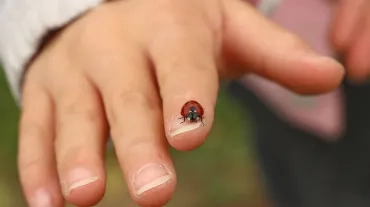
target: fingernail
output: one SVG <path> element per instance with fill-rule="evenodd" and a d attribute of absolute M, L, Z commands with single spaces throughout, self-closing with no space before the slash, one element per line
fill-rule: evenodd
<path fill-rule="evenodd" d="M 37 191 L 36 192 L 30 206 L 33 207 L 52 207 L 52 201 L 50 196 L 46 190 L 45 189 L 41 189 Z"/>
<path fill-rule="evenodd" d="M 82 168 L 78 168 L 69 172 L 69 173 L 66 180 L 62 183 L 63 191 L 65 195 L 69 195 L 71 192 L 73 190 L 79 187 L 81 187 L 87 185 L 96 181 L 99 180 L 99 177 L 95 175 L 90 171 L 86 169 Z"/>
<path fill-rule="evenodd" d="M 137 195 L 141 195 L 142 194 L 149 190 L 164 184 L 165 183 L 171 179 L 171 175 L 166 169 L 163 165 L 157 164 L 150 164 L 143 167 L 137 171 L 133 179 L 135 191 Z"/>
<path fill-rule="evenodd" d="M 170 127 L 170 134 L 169 132 L 170 137 L 173 137 L 179 134 L 180 134 L 194 130 L 198 128 L 203 125 L 206 121 L 207 120 L 203 119 L 203 123 L 199 121 L 194 123 L 184 122 L 182 121 L 184 120 L 178 119 L 182 116 L 178 115 L 180 116 L 175 117 Z"/>

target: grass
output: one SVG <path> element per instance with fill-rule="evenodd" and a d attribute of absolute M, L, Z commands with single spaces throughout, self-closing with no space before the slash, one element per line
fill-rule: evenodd
<path fill-rule="evenodd" d="M 236 207 L 241 206 L 266 207 L 268 203 L 261 187 L 257 165 L 255 164 L 250 139 L 251 130 L 247 113 L 243 112 L 237 103 L 228 97 L 225 91 L 221 90 L 216 111 L 215 125 L 206 143 L 198 149 L 191 152 L 180 152 L 173 150 L 171 152 L 173 156 L 178 175 L 178 187 L 174 197 L 167 206 L 172 207 L 231 206 Z M 19 185 L 16 166 L 17 124 L 19 113 L 7 88 L 2 70 L 0 71 L 0 158 L 2 162 L 0 174 L 0 206 L 15 207 L 21 207 L 26 206 Z M 131 207 L 135 206 L 129 197 L 113 150 L 109 150 L 106 163 L 108 176 L 108 185 L 106 195 L 102 202 L 98 205 L 102 207 L 119 206 Z"/>

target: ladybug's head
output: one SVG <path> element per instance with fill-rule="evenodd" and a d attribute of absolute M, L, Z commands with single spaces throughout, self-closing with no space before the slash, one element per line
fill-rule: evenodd
<path fill-rule="evenodd" d="M 195 122 L 199 121 L 199 120 L 201 117 L 196 111 L 194 112 L 190 112 L 186 115 L 186 119 L 191 122 Z"/>
<path fill-rule="evenodd" d="M 197 112 L 196 107 L 195 106 L 191 106 L 190 108 L 189 106 L 189 111 L 192 112 Z"/>

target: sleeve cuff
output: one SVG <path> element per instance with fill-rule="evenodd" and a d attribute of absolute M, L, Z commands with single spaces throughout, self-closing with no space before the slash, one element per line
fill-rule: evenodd
<path fill-rule="evenodd" d="M 56 29 L 64 25 L 81 14 L 98 5 L 104 0 L 0 0 L 0 58 L 12 92 L 18 104 L 20 100 L 20 85 L 25 66 L 38 48 L 41 40 L 50 30 Z"/>

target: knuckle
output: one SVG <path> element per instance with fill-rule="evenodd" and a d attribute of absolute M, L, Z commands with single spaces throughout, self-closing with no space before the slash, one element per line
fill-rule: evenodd
<path fill-rule="evenodd" d="M 23 156 L 19 156 L 18 161 L 18 167 L 21 174 L 25 175 L 29 174 L 33 174 L 35 170 L 39 169 L 39 167 L 42 162 L 42 158 L 36 158 L 32 156 L 25 155 Z"/>
<path fill-rule="evenodd" d="M 89 104 L 85 103 L 85 104 L 75 101 L 77 102 L 70 103 L 70 104 L 65 106 L 63 113 L 81 117 L 85 120 L 89 121 L 94 120 L 97 118 L 97 108 L 93 104 Z"/>
<path fill-rule="evenodd" d="M 190 10 L 190 8 L 185 8 L 189 5 L 186 5 L 180 1 L 165 0 L 161 0 L 156 2 L 155 9 L 153 9 L 155 13 L 156 18 L 151 21 L 160 29 L 155 30 L 155 34 L 162 36 L 169 36 L 167 35 L 159 35 L 162 33 L 167 33 L 171 35 L 182 35 L 183 33 L 191 31 L 191 28 L 194 29 L 194 25 L 199 25 L 200 20 L 202 16 L 196 15 L 189 16 L 188 13 Z"/>
<path fill-rule="evenodd" d="M 119 150 L 118 153 L 119 153 L 118 156 L 121 157 L 129 157 L 131 154 L 131 156 L 135 154 L 141 153 L 143 149 L 150 149 L 154 147 L 157 144 L 152 141 L 147 141 L 149 140 L 148 137 L 138 136 L 136 137 L 125 137 L 125 139 L 119 139 L 122 140 L 119 147 L 122 147 L 123 150 Z"/>
<path fill-rule="evenodd" d="M 86 123 L 88 124 L 95 123 L 100 121 L 102 117 L 102 113 L 100 109 L 100 104 L 99 100 L 94 97 L 94 95 L 85 90 L 78 90 L 80 91 L 70 92 L 66 91 L 63 96 L 59 98 L 60 102 L 59 100 L 57 107 L 57 118 L 58 124 L 67 124 L 72 121 L 77 120 L 82 123 Z"/>
<path fill-rule="evenodd" d="M 75 120 L 81 123 L 83 123 L 89 125 L 99 122 L 99 124 L 102 117 L 100 112 L 95 105 L 96 104 L 90 103 L 91 104 L 85 103 L 85 104 L 75 101 L 77 102 L 71 102 L 60 109 L 59 124 L 65 125 L 63 124 L 70 124 L 71 120 Z"/>
<path fill-rule="evenodd" d="M 43 169 L 45 161 L 45 157 L 38 156 L 34 156 L 36 155 L 30 153 L 22 152 L 18 158 L 18 167 L 20 174 L 22 178 L 31 177 L 39 173 L 41 169 Z"/>
<path fill-rule="evenodd" d="M 32 140 L 45 138 L 47 135 L 47 130 L 43 127 L 35 122 L 29 121 L 31 120 L 26 120 L 26 118 L 22 117 L 22 119 L 20 123 L 19 132 L 19 139 L 23 141 L 24 140 Z"/>
<path fill-rule="evenodd" d="M 20 141 L 19 145 L 20 151 L 18 158 L 18 164 L 20 171 L 25 173 L 29 172 L 33 172 L 35 170 L 42 164 L 45 159 L 44 157 L 38 156 L 41 153 L 37 153 L 33 148 L 29 146 L 29 143 L 37 143 L 44 142 L 44 139 L 47 139 L 47 130 L 43 127 L 37 124 L 33 123 L 26 123 L 22 122 L 20 128 L 19 137 Z"/>
<path fill-rule="evenodd" d="M 107 114 L 108 118 L 113 125 L 122 121 L 119 119 L 125 118 L 126 115 L 131 116 L 137 114 L 143 109 L 148 110 L 156 110 L 157 103 L 155 99 L 149 96 L 142 92 L 128 91 L 122 91 L 112 96 L 112 97 L 110 101 L 111 108 L 110 106 Z"/>
<path fill-rule="evenodd" d="M 150 102 L 148 96 L 147 96 L 140 92 L 130 92 L 126 91 L 118 94 L 118 95 L 116 98 L 118 102 L 124 106 L 138 106 L 149 105 Z"/>

